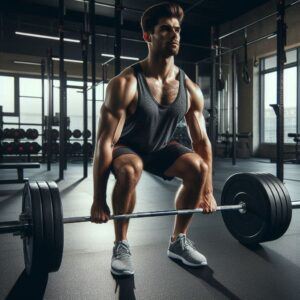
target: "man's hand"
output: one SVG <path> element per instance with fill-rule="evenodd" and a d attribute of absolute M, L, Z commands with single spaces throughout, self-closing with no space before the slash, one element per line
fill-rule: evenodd
<path fill-rule="evenodd" d="M 92 206 L 91 207 L 91 222 L 98 223 L 105 223 L 109 220 L 110 216 L 110 210 L 107 204 L 100 204 L 97 202 L 93 202 Z"/>
<path fill-rule="evenodd" d="M 217 210 L 217 205 L 216 201 L 212 192 L 208 192 L 210 193 L 203 193 L 199 206 L 199 208 L 202 208 L 204 214 L 211 213 Z"/>

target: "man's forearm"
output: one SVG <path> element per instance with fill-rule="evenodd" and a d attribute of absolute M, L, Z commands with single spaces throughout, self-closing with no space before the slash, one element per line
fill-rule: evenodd
<path fill-rule="evenodd" d="M 110 172 L 110 169 L 112 161 L 112 148 L 110 143 L 105 143 L 105 144 L 97 146 L 95 150 L 94 158 L 93 163 L 93 167 L 94 197 L 94 201 L 98 201 L 105 200 L 106 198 L 106 194 L 107 184 Z"/>
<path fill-rule="evenodd" d="M 201 141 L 194 143 L 193 144 L 193 148 L 196 153 L 199 154 L 199 155 L 207 165 L 208 167 L 208 173 L 207 178 L 204 184 L 204 190 L 205 192 L 209 192 L 212 191 L 212 151 L 211 144 L 209 140 L 204 140 L 206 141 Z"/>

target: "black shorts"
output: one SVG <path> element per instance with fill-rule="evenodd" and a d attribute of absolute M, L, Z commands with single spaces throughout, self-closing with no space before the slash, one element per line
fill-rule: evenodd
<path fill-rule="evenodd" d="M 178 158 L 182 155 L 188 153 L 192 153 L 194 152 L 190 149 L 175 141 L 171 141 L 168 145 L 161 149 L 157 151 L 152 152 L 148 154 L 141 154 L 129 147 L 124 145 L 117 145 L 116 144 L 117 148 L 113 150 L 113 159 L 114 159 L 124 154 L 133 154 L 137 155 L 142 159 L 144 166 L 144 170 L 145 170 L 153 174 L 161 177 L 166 180 L 171 180 L 175 177 L 169 177 L 164 175 L 164 173 L 176 160 Z M 113 167 L 111 169 L 114 174 Z"/>

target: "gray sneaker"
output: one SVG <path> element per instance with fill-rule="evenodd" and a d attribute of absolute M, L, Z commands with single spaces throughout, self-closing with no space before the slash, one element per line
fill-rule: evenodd
<path fill-rule="evenodd" d="M 175 241 L 173 242 L 172 243 L 170 239 L 169 247 L 167 253 L 168 257 L 175 259 L 181 260 L 184 265 L 196 267 L 203 266 L 207 265 L 207 261 L 205 256 L 198 252 L 193 242 L 187 238 L 185 234 L 179 234 L 179 235 Z"/>
<path fill-rule="evenodd" d="M 113 253 L 111 263 L 111 271 L 114 275 L 121 276 L 131 275 L 134 274 L 134 270 L 132 264 L 131 257 L 131 253 L 130 251 L 128 242 L 125 240 L 121 240 L 123 241 L 119 241 L 115 242 L 115 246 L 113 248 Z"/>

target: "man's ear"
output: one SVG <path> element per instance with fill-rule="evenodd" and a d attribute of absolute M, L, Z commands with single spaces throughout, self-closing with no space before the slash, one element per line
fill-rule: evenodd
<path fill-rule="evenodd" d="M 149 32 L 143 32 L 143 39 L 147 42 L 151 42 L 151 36 Z"/>

